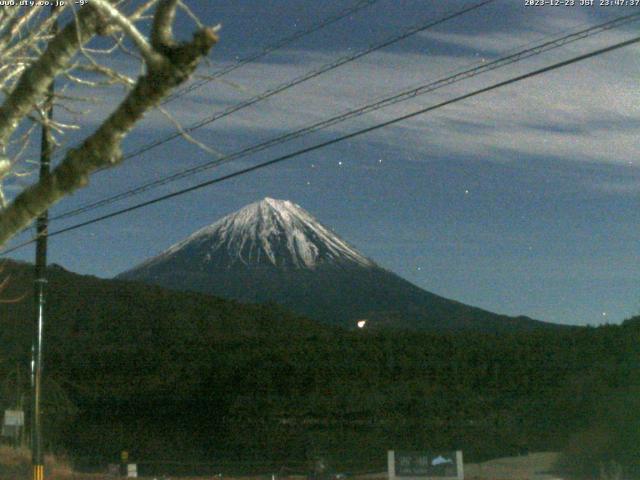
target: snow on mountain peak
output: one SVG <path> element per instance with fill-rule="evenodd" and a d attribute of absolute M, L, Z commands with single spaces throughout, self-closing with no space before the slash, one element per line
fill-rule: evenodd
<path fill-rule="evenodd" d="M 322 263 L 355 264 L 365 267 L 374 267 L 375 263 L 365 257 L 330 230 L 322 225 L 309 213 L 293 202 L 266 197 L 262 200 L 248 205 L 241 209 L 196 232 L 186 239 L 173 246 L 149 263 L 153 263 L 175 255 L 185 255 L 200 258 L 203 263 L 229 268 L 235 264 L 260 265 L 313 269 Z"/>

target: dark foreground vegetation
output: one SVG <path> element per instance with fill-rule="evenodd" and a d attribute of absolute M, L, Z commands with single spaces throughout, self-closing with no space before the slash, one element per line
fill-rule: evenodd
<path fill-rule="evenodd" d="M 640 477 L 640 320 L 629 320 L 622 325 L 503 334 L 345 331 L 319 325 L 272 306 L 247 306 L 202 295 L 172 292 L 160 288 L 77 276 L 56 268 L 51 271 L 46 335 L 45 428 L 49 449 L 64 452 L 79 463 L 97 465 L 117 461 L 120 450 L 128 450 L 135 461 L 175 460 L 233 465 L 264 465 L 264 469 L 287 465 L 304 465 L 320 455 L 339 470 L 384 469 L 386 449 L 463 449 L 468 462 L 532 451 L 564 450 L 566 454 L 561 467 L 584 476 L 598 476 L 602 466 L 622 465 L 628 476 Z M 27 394 L 31 326 L 29 298 L 21 303 L 0 305 L 0 375 L 3 407 L 12 407 L 20 396 Z M 31 289 L 28 270 L 12 264 L 12 285 L 6 296 Z"/>

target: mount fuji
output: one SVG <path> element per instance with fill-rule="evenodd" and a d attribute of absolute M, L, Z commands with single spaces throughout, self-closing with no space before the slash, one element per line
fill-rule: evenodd
<path fill-rule="evenodd" d="M 364 319 L 369 328 L 397 328 L 415 330 L 472 330 L 492 332 L 526 330 L 556 326 L 524 317 L 510 317 L 496 314 L 447 299 L 421 289 L 378 265 L 363 255 L 299 206 L 289 201 L 266 198 L 249 205 L 198 231 L 160 254 L 121 274 L 116 278 L 155 284 L 174 289 L 203 292 L 247 302 L 271 302 L 280 304 L 298 313 L 329 324 L 352 328 Z"/>

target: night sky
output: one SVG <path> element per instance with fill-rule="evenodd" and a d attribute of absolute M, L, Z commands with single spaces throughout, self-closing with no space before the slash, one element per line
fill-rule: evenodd
<path fill-rule="evenodd" d="M 640 49 L 637 44 L 433 111 L 420 117 L 324 148 L 258 171 L 51 239 L 49 258 L 69 270 L 108 278 L 133 266 L 224 215 L 266 196 L 290 200 L 300 205 L 377 263 L 431 292 L 495 312 L 569 324 L 617 323 L 640 312 L 640 244 L 639 93 Z M 580 6 L 525 6 L 525 0 L 500 0 L 349 63 L 193 132 L 195 139 L 225 155 L 408 88 L 424 84 L 537 44 L 624 15 L 640 12 L 640 6 Z M 467 1 L 381 0 L 355 14 L 211 82 L 165 106 L 185 126 L 319 67 L 475 2 Z M 344 123 L 86 214 L 51 223 L 54 230 L 402 115 L 497 82 L 637 35 L 637 21 Z M 358 2 L 351 0 L 193 0 L 188 3 L 205 24 L 221 23 L 220 40 L 200 74 L 208 75 Z M 51 209 L 53 215 L 215 158 L 215 154 L 179 138 L 132 159 L 115 169 L 94 175 L 89 186 Z M 125 153 L 172 132 L 175 127 L 160 114 L 152 114 L 125 140 Z M 81 122 L 87 134 L 122 96 L 122 88 L 100 93 L 101 102 Z M 186 38 L 195 27 L 185 15 L 175 33 Z M 32 261 L 32 245 L 10 256 Z M 129 70 L 131 62 L 118 56 L 110 61 Z M 12 243 L 25 240 L 31 229 Z"/>

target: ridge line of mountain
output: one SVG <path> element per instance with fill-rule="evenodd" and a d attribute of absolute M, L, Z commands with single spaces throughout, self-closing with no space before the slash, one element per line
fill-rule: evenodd
<path fill-rule="evenodd" d="M 118 275 L 117 279 L 135 280 L 179 290 L 203 292 L 244 302 L 256 303 L 273 302 L 297 313 L 327 324 L 350 328 L 365 319 L 369 328 L 396 328 L 412 330 L 470 330 L 498 332 L 561 327 L 523 316 L 512 317 L 495 313 L 448 299 L 422 289 L 393 273 L 380 267 L 318 221 L 313 215 L 291 201 L 268 198 L 252 203 L 195 232 L 158 255 L 129 270 Z"/>

